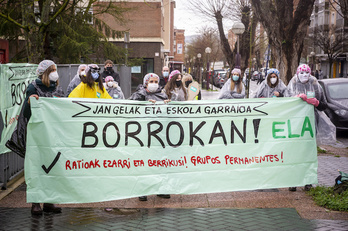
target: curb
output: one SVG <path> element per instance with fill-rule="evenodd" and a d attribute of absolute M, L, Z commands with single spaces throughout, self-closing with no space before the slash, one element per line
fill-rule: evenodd
<path fill-rule="evenodd" d="M 0 190 L 0 201 L 15 190 L 18 187 L 23 183 L 25 182 L 25 180 L 24 173 L 9 182 L 6 190 Z"/>

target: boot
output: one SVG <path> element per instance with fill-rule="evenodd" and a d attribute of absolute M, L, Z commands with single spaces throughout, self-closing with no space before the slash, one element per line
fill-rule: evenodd
<path fill-rule="evenodd" d="M 311 187 L 312 189 L 312 184 L 307 184 L 309 185 L 305 185 L 304 190 L 306 191 L 310 191 Z"/>
<path fill-rule="evenodd" d="M 168 199 L 170 198 L 170 194 L 157 194 L 158 197 Z"/>
<path fill-rule="evenodd" d="M 140 198 L 139 196 L 139 201 L 147 201 L 147 196 L 141 196 Z"/>
<path fill-rule="evenodd" d="M 44 203 L 43 207 L 43 211 L 45 212 L 60 213 L 61 213 L 61 209 L 60 207 L 56 207 L 54 204 L 48 203 Z"/>
<path fill-rule="evenodd" d="M 41 208 L 40 203 L 32 203 L 31 214 L 34 215 L 42 215 L 43 212 Z"/>

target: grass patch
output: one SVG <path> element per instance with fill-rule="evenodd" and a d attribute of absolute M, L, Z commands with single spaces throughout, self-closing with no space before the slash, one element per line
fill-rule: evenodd
<path fill-rule="evenodd" d="M 346 191 L 340 194 L 335 194 L 333 191 L 333 187 L 319 186 L 313 188 L 307 193 L 312 196 L 317 205 L 324 207 L 331 210 L 340 211 L 348 211 L 348 191 Z"/>
<path fill-rule="evenodd" d="M 317 153 L 327 153 L 327 151 L 322 149 L 318 146 L 317 147 Z"/>
<path fill-rule="evenodd" d="M 333 157 L 338 157 L 339 159 L 340 155 L 336 155 Z"/>

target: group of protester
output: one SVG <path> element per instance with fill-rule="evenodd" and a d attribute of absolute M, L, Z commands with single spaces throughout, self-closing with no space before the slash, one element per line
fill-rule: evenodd
<path fill-rule="evenodd" d="M 87 65 L 83 64 L 78 67 L 77 73 L 68 85 L 67 94 L 65 94 L 59 84 L 59 77 L 56 65 L 52 60 L 43 60 L 38 66 L 36 73 L 38 77 L 28 87 L 26 91 L 26 98 L 23 107 L 23 114 L 27 121 L 31 118 L 30 99 L 42 97 L 59 97 L 80 98 L 95 98 L 118 99 L 125 99 L 124 95 L 120 86 L 120 78 L 117 72 L 113 71 L 113 61 L 107 60 L 104 64 L 104 71 L 100 74 L 100 67 L 95 64 L 91 64 Z M 148 101 L 154 103 L 157 101 L 163 101 L 167 103 L 171 101 L 182 101 L 200 99 L 200 91 L 198 83 L 193 81 L 192 75 L 188 74 L 182 75 L 177 69 L 169 73 L 169 68 L 164 66 L 161 79 L 156 73 L 149 73 L 144 76 L 142 85 L 139 85 L 135 92 L 130 96 L 129 100 Z M 32 203 L 31 213 L 34 215 L 41 215 L 43 211 L 47 212 L 60 213 L 62 209 L 52 204 L 44 203 L 42 211 L 39 203 Z M 164 198 L 170 198 L 169 194 L 159 194 L 158 196 Z M 147 201 L 147 196 L 143 196 L 138 199 L 142 201 Z"/>
<path fill-rule="evenodd" d="M 39 77 L 29 85 L 26 92 L 26 98 L 24 104 L 24 117 L 29 120 L 31 115 L 30 106 L 30 100 L 34 98 L 45 97 L 62 97 L 66 96 L 70 98 L 92 98 L 125 99 L 120 86 L 120 77 L 112 68 L 113 63 L 109 59 L 105 62 L 104 71 L 100 74 L 100 69 L 97 64 L 80 65 L 76 75 L 70 83 L 67 90 L 67 94 L 63 93 L 62 89 L 59 85 L 59 78 L 56 66 L 54 62 L 50 60 L 43 60 L 38 66 L 36 74 Z M 175 70 L 170 73 L 168 67 L 164 67 L 162 73 L 161 77 L 154 73 L 149 73 L 144 76 L 143 80 L 143 84 L 139 85 L 134 93 L 130 96 L 129 100 L 145 101 L 149 101 L 153 103 L 160 101 L 167 103 L 171 101 L 182 101 L 200 99 L 200 91 L 198 83 L 194 81 L 190 74 L 186 74 L 182 75 L 180 71 Z M 313 105 L 319 110 L 323 110 L 326 106 L 326 102 L 316 78 L 310 75 L 311 71 L 308 65 L 303 64 L 298 67 L 296 73 L 287 86 L 281 80 L 279 71 L 273 68 L 268 70 L 266 80 L 262 82 L 257 91 L 255 97 L 258 98 L 298 96 L 308 103 Z M 241 70 L 236 68 L 231 71 L 232 75 L 225 84 L 221 90 L 219 95 L 219 99 L 240 99 L 245 98 L 245 88 L 241 76 Z M 44 203 L 43 207 L 43 211 L 57 213 L 61 212 L 61 208 L 57 207 L 53 204 Z M 43 213 L 39 203 L 33 203 L 31 210 L 32 214 L 39 215 Z M 161 194 L 157 196 L 165 198 L 170 198 L 169 194 Z M 147 196 L 143 196 L 138 199 L 142 201 L 147 201 Z M 296 190 L 296 188 L 291 188 L 291 190 Z"/>
<path fill-rule="evenodd" d="M 265 80 L 261 84 L 258 88 L 254 97 L 257 98 L 286 97 L 292 97 L 297 96 L 301 98 L 308 103 L 314 105 L 318 110 L 322 111 L 327 107 L 327 103 L 320 86 L 316 78 L 310 74 L 311 70 L 309 66 L 305 64 L 301 64 L 297 69 L 296 73 L 290 81 L 287 87 L 280 77 L 280 73 L 276 68 L 272 68 L 267 71 L 267 75 Z M 245 87 L 242 81 L 241 74 L 241 69 L 236 68 L 231 71 L 232 76 L 224 85 L 220 91 L 219 95 L 219 99 L 238 99 L 245 98 Z"/>

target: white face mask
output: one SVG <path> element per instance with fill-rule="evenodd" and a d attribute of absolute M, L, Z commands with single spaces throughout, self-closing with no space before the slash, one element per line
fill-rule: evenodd
<path fill-rule="evenodd" d="M 58 80 L 59 76 L 57 72 L 58 71 L 53 71 L 55 72 L 51 72 L 49 75 L 49 80 L 56 82 Z"/>
<path fill-rule="evenodd" d="M 310 74 L 307 72 L 305 72 L 301 71 L 298 75 L 300 82 L 304 83 L 308 82 Z"/>
<path fill-rule="evenodd" d="M 80 74 L 80 76 L 86 76 L 85 70 L 84 72 L 83 70 Z"/>
<path fill-rule="evenodd" d="M 109 88 L 113 87 L 113 84 L 115 84 L 111 81 L 110 80 L 107 84 L 107 85 Z"/>
<path fill-rule="evenodd" d="M 156 83 L 149 83 L 147 87 L 147 88 L 150 92 L 154 92 L 158 89 L 159 85 Z"/>
<path fill-rule="evenodd" d="M 271 78 L 270 81 L 273 86 L 276 82 L 278 80 L 276 79 L 278 78 Z"/>

